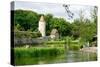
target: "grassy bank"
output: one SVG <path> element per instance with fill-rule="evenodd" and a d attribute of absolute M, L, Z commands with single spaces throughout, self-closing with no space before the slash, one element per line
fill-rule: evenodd
<path fill-rule="evenodd" d="M 49 47 L 60 47 L 65 48 L 65 46 L 67 46 L 69 50 L 79 50 L 81 46 L 81 43 L 76 41 L 65 42 L 64 40 L 60 41 L 46 41 L 48 42 L 44 43 L 44 46 Z"/>
<path fill-rule="evenodd" d="M 15 58 L 28 57 L 42 57 L 51 56 L 55 56 L 61 54 L 65 53 L 64 52 L 64 48 L 58 48 L 44 47 L 37 47 L 25 48 L 19 47 L 21 48 L 18 47 L 13 49 L 15 50 Z"/>

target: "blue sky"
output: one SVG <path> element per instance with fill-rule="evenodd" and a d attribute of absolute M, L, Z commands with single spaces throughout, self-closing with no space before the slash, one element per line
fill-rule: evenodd
<path fill-rule="evenodd" d="M 74 15 L 73 19 L 69 19 L 68 18 L 67 14 L 64 7 L 63 8 L 63 4 L 59 4 L 55 3 L 57 4 L 53 3 L 45 3 L 31 2 L 17 1 L 15 1 L 15 9 L 13 10 L 21 9 L 26 10 L 30 10 L 34 11 L 38 13 L 48 14 L 49 13 L 54 15 L 52 16 L 59 17 L 63 18 L 69 21 L 74 21 L 72 20 L 80 17 L 79 16 L 79 12 L 82 10 L 85 17 L 86 18 L 90 18 L 90 14 L 92 8 L 93 10 L 93 6 L 81 5 L 70 5 L 70 7 L 69 8 L 72 13 L 74 13 Z"/>

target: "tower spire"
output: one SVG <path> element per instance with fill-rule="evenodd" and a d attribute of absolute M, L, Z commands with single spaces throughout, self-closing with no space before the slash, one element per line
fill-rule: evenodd
<path fill-rule="evenodd" d="M 41 17 L 40 17 L 38 30 L 39 30 L 43 38 L 45 35 L 46 25 L 43 14 Z"/>
<path fill-rule="evenodd" d="M 45 22 L 43 14 L 40 18 L 39 22 Z"/>

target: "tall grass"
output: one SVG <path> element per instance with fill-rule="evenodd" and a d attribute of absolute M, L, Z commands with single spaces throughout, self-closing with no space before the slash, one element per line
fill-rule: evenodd
<path fill-rule="evenodd" d="M 70 45 L 69 48 L 69 50 L 75 50 L 76 51 L 80 49 L 80 45 L 72 44 L 74 45 Z"/>
<path fill-rule="evenodd" d="M 42 57 L 55 56 L 59 55 L 64 53 L 64 48 L 55 48 L 45 47 L 41 47 L 35 48 L 37 47 L 25 48 L 21 48 L 23 47 L 19 48 L 18 47 L 14 49 L 15 51 L 15 58 L 28 57 Z"/>
<path fill-rule="evenodd" d="M 76 41 L 67 41 L 61 40 L 63 41 L 48 41 L 44 43 L 44 46 L 51 47 L 65 47 L 65 45 L 67 45 L 71 47 L 71 46 L 74 47 L 73 45 L 78 46 L 80 46 L 80 42 Z"/>
<path fill-rule="evenodd" d="M 67 50 L 79 50 L 81 45 L 81 43 L 77 40 L 64 40 L 66 41 L 62 40 L 64 41 L 47 41 L 44 45 L 44 46 L 51 47 L 63 47 L 63 48 L 67 46 L 68 46 L 69 49 Z"/>

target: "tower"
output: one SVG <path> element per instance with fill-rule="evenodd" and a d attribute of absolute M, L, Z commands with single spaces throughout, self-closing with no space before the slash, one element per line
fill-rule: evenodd
<path fill-rule="evenodd" d="M 45 36 L 46 24 L 45 19 L 44 21 L 44 16 L 43 15 L 40 17 L 38 30 L 39 30 L 43 38 Z"/>

